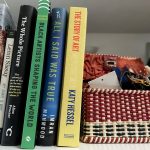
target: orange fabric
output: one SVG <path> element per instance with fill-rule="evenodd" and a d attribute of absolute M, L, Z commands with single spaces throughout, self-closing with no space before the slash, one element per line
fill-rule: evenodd
<path fill-rule="evenodd" d="M 129 57 L 124 57 L 112 55 L 107 55 L 93 54 L 87 53 L 89 54 L 85 54 L 84 67 L 84 74 L 83 78 L 85 82 L 86 81 L 94 79 L 108 73 L 108 72 L 112 71 L 113 67 L 120 67 L 118 68 L 123 69 L 125 67 L 132 70 L 134 73 L 143 75 L 145 76 L 147 74 L 146 71 L 143 61 L 142 62 L 141 58 Z"/>

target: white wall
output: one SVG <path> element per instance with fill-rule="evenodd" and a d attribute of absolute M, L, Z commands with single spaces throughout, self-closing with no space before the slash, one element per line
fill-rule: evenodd
<path fill-rule="evenodd" d="M 114 34 L 92 33 L 88 33 L 87 36 L 86 50 L 89 51 L 89 50 L 91 51 L 95 47 L 99 49 L 97 53 L 108 54 L 113 54 L 130 56 L 134 56 L 141 57 L 145 63 L 146 61 L 147 63 L 146 50 L 146 43 L 149 42 L 150 42 L 150 34 Z M 149 50 L 150 52 L 150 49 Z"/>

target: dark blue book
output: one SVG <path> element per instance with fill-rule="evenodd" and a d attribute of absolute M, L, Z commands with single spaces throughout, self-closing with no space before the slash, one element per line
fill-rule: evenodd
<path fill-rule="evenodd" d="M 41 105 L 40 109 L 38 125 L 37 134 L 37 139 L 36 141 L 37 145 L 43 145 L 45 146 L 56 145 L 57 134 L 58 122 L 58 117 L 59 111 L 61 87 L 62 78 L 63 64 L 64 58 L 65 42 L 66 36 L 67 16 L 67 12 L 65 8 L 53 8 L 52 11 L 50 21 L 50 26 L 49 24 L 50 30 L 48 36 L 48 40 L 47 38 L 48 43 L 45 61 L 45 70 L 44 75 L 43 90 L 41 98 Z"/>

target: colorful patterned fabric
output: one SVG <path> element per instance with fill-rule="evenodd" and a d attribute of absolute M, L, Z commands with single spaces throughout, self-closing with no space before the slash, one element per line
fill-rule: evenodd
<path fill-rule="evenodd" d="M 113 71 L 113 68 L 116 67 L 121 68 L 119 69 L 124 69 L 125 67 L 133 71 L 133 73 L 140 74 L 144 76 L 148 74 L 147 73 L 143 62 L 141 58 L 131 57 L 121 56 L 111 55 L 93 54 L 87 53 L 86 55 L 85 53 L 84 66 L 84 73 L 83 80 L 85 81 L 94 79 L 108 73 L 109 72 Z"/>

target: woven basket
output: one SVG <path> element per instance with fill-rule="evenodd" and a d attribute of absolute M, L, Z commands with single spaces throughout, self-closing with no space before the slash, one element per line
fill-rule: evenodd
<path fill-rule="evenodd" d="M 84 88 L 83 91 L 82 115 L 81 126 L 81 141 L 87 143 L 150 143 L 150 91 L 132 90 L 124 90 L 98 89 Z"/>
<path fill-rule="evenodd" d="M 134 90 L 128 90 L 106 89 L 93 89 L 88 86 L 88 81 L 92 80 L 109 72 L 109 67 L 108 62 L 112 62 L 121 68 L 127 66 L 133 70 L 137 73 L 142 73 L 144 76 L 146 73 L 144 67 L 140 58 L 129 57 L 125 57 L 112 55 L 90 54 L 89 53 L 85 55 L 84 68 L 84 81 L 82 109 L 81 128 L 81 141 L 87 143 L 146 143 L 150 142 L 150 91 Z"/>

